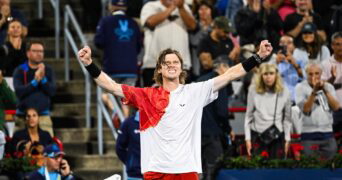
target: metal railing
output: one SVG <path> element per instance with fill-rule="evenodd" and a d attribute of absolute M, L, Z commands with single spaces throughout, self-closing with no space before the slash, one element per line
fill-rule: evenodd
<path fill-rule="evenodd" d="M 112 132 L 114 139 L 116 140 L 118 136 L 117 132 L 113 124 L 111 116 L 113 115 L 117 115 L 121 123 L 122 122 L 123 122 L 125 118 L 122 111 L 121 107 L 117 101 L 112 94 L 109 94 L 109 99 L 111 103 L 112 103 L 114 108 L 114 112 L 112 113 L 108 112 L 108 111 L 102 99 L 102 96 L 103 92 L 101 88 L 102 87 L 97 86 L 97 111 L 98 127 L 97 131 L 98 137 L 98 146 L 99 154 L 103 156 L 103 117 L 106 122 L 107 122 L 108 126 Z"/>
<path fill-rule="evenodd" d="M 54 8 L 55 26 L 55 58 L 58 59 L 60 58 L 60 12 L 60 1 L 58 0 L 50 0 L 50 2 L 53 8 Z M 43 0 L 38 0 L 38 18 L 41 19 L 43 18 Z"/>
<path fill-rule="evenodd" d="M 73 36 L 69 29 L 69 24 L 73 26 L 73 27 L 76 31 L 78 37 L 81 41 L 82 46 L 87 45 L 87 42 L 78 23 L 72 10 L 70 6 L 66 4 L 64 14 L 64 39 L 65 69 L 65 81 L 68 82 L 70 81 L 70 69 L 69 42 L 76 57 L 78 57 L 78 48 L 75 41 Z M 85 77 L 85 95 L 86 103 L 85 107 L 86 119 L 86 127 L 89 128 L 91 127 L 91 94 L 91 84 L 92 80 L 89 74 L 86 70 L 82 63 L 78 60 L 79 63 L 83 73 Z"/>

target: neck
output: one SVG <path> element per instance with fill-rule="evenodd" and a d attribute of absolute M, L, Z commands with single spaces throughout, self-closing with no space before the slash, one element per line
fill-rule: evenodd
<path fill-rule="evenodd" d="M 163 83 L 162 88 L 163 86 L 163 89 L 170 92 L 176 89 L 177 89 L 177 88 L 179 85 L 180 84 L 178 80 L 176 81 L 165 81 L 164 79 Z"/>
<path fill-rule="evenodd" d="M 218 38 L 215 30 L 213 30 L 210 34 L 210 36 L 214 41 L 219 42 L 219 38 Z"/>
<path fill-rule="evenodd" d="M 301 15 L 306 15 L 304 14 L 309 13 L 309 11 L 307 10 L 297 8 L 297 13 Z"/>
<path fill-rule="evenodd" d="M 342 62 L 342 55 L 340 55 L 334 54 L 334 57 L 336 61 L 341 62 Z"/>
<path fill-rule="evenodd" d="M 51 172 L 56 171 L 54 169 L 48 166 L 46 166 L 48 172 Z"/>
<path fill-rule="evenodd" d="M 212 21 L 212 18 L 210 17 L 204 17 L 206 18 L 202 18 L 200 21 L 201 25 L 206 26 L 210 26 Z"/>
<path fill-rule="evenodd" d="M 15 49 L 20 49 L 22 40 L 21 37 L 9 37 L 9 42 L 12 44 Z"/>
<path fill-rule="evenodd" d="M 28 130 L 29 134 L 33 135 L 38 134 L 38 127 L 29 127 Z"/>
<path fill-rule="evenodd" d="M 38 64 L 34 63 L 31 63 L 29 60 L 28 64 L 31 69 L 37 69 L 38 68 Z"/>

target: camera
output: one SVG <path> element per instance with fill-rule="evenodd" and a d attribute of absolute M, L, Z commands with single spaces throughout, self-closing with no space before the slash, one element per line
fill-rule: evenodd
<path fill-rule="evenodd" d="M 280 53 L 284 54 L 286 57 L 287 53 L 287 46 L 283 46 L 285 45 L 281 46 L 280 47 Z"/>

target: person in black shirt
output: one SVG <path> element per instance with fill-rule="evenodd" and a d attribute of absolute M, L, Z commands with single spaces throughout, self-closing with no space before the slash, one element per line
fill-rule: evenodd
<path fill-rule="evenodd" d="M 296 12 L 288 15 L 285 20 L 284 25 L 284 31 L 285 33 L 290 35 L 295 38 L 297 43 L 298 39 L 299 38 L 297 38 L 301 31 L 305 23 L 311 22 L 314 23 L 317 27 L 318 31 L 317 32 L 322 38 L 325 42 L 326 38 L 326 33 L 325 33 L 323 24 L 320 16 L 317 14 L 311 11 L 310 3 L 309 0 L 295 0 L 296 4 L 297 8 L 296 7 Z"/>
<path fill-rule="evenodd" d="M 201 75 L 205 74 L 211 71 L 213 66 L 214 61 L 219 58 L 228 59 L 232 60 L 231 64 L 238 62 L 238 58 L 240 53 L 240 46 L 234 46 L 232 41 L 228 35 L 228 33 L 233 31 L 230 23 L 227 18 L 221 16 L 214 19 L 213 28 L 211 32 L 201 40 L 198 48 L 198 52 L 199 58 L 201 65 Z"/>

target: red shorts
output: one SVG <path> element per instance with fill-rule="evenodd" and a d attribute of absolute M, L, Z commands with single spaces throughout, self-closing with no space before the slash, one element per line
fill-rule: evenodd
<path fill-rule="evenodd" d="M 143 174 L 143 176 L 144 180 L 199 180 L 199 178 L 198 173 L 194 172 L 185 173 L 173 174 L 164 173 L 154 172 L 147 172 Z"/>

